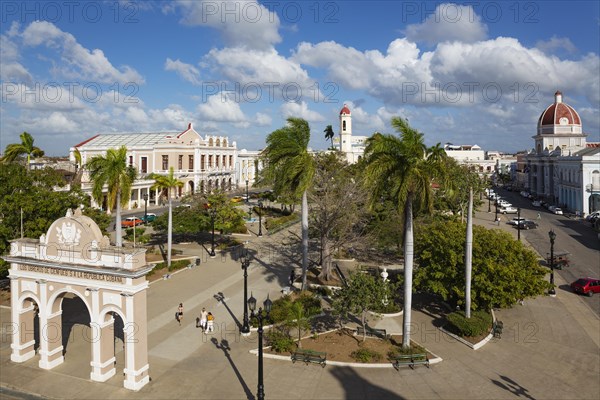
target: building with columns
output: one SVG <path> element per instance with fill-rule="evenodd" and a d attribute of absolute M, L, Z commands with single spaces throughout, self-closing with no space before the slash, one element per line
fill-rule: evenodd
<path fill-rule="evenodd" d="M 235 168 L 235 184 L 238 189 L 245 188 L 247 183 L 249 187 L 253 186 L 255 181 L 262 166 L 259 158 L 260 156 L 260 151 L 252 151 L 245 149 L 237 151 L 237 160 Z"/>
<path fill-rule="evenodd" d="M 600 209 L 600 143 L 589 143 L 585 140 L 588 135 L 583 132 L 581 118 L 574 108 L 563 102 L 562 92 L 556 91 L 554 102 L 543 111 L 538 119 L 537 133 L 534 137 L 534 147 L 525 158 L 527 178 L 526 186 L 529 191 L 536 196 L 544 199 L 550 203 L 561 206 L 571 212 L 585 215 Z"/>
<path fill-rule="evenodd" d="M 166 201 L 166 194 L 150 189 L 154 182 L 149 176 L 154 173 L 168 175 L 170 167 L 174 168 L 174 175 L 185 185 L 172 195 L 176 197 L 197 192 L 205 192 L 215 189 L 230 190 L 237 184 L 234 180 L 237 161 L 237 150 L 235 142 L 230 142 L 227 137 L 207 135 L 202 137 L 189 122 L 186 130 L 182 132 L 107 134 L 96 135 L 70 148 L 70 160 L 75 163 L 74 151 L 78 149 L 84 164 L 96 155 L 104 155 L 109 148 L 118 148 L 124 145 L 127 149 L 127 160 L 130 165 L 135 167 L 138 173 L 138 178 L 134 183 L 128 208 L 144 207 L 144 195 L 148 195 L 149 203 L 158 205 L 160 201 Z M 87 193 L 91 193 L 92 187 L 88 173 L 84 172 L 82 178 L 82 190 Z M 92 204 L 105 209 L 107 204 Z"/>

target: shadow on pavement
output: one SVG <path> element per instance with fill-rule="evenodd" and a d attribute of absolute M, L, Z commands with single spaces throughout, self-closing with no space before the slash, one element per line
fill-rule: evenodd
<path fill-rule="evenodd" d="M 330 373 L 338 380 L 345 391 L 344 399 L 388 399 L 403 400 L 405 398 L 389 390 L 376 385 L 359 376 L 354 369 L 346 367 L 331 367 Z"/>
<path fill-rule="evenodd" d="M 211 338 L 211 342 L 217 347 L 215 348 L 222 350 L 225 356 L 229 362 L 245 393 L 248 400 L 254 400 L 255 398 L 250 389 L 241 375 L 235 364 L 231 358 L 229 351 L 230 349 L 228 340 L 223 339 L 219 342 L 216 338 Z"/>
<path fill-rule="evenodd" d="M 535 400 L 533 396 L 528 393 L 528 389 L 525 388 L 510 378 L 500 375 L 501 381 L 496 380 L 492 379 L 492 383 L 505 390 L 513 394 L 518 397 L 524 397 L 528 399 Z"/>
<path fill-rule="evenodd" d="M 224 294 L 221 292 L 219 292 L 213 296 L 217 301 L 217 302 L 221 302 L 225 307 L 233 319 L 236 324 L 236 325 L 240 330 L 242 327 L 242 325 L 226 303 Z"/>

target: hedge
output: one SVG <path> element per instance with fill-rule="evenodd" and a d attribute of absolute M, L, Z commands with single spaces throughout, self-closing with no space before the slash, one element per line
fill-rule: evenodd
<path fill-rule="evenodd" d="M 457 311 L 447 315 L 446 317 L 450 326 L 450 330 L 462 336 L 469 337 L 479 336 L 486 332 L 488 332 L 492 324 L 492 317 L 489 312 L 482 310 L 471 312 L 471 318 L 467 319 L 464 311 Z"/>

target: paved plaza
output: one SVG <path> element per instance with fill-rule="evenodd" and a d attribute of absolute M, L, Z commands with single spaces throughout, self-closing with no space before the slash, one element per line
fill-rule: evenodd
<path fill-rule="evenodd" d="M 600 321 L 584 299 L 563 289 L 567 283 L 557 273 L 558 297 L 543 296 L 497 313 L 497 317 L 505 323 L 503 335 L 476 351 L 443 335 L 432 325 L 437 316 L 425 308 L 413 311 L 414 339 L 444 360 L 440 364 L 412 369 L 328 367 L 264 359 L 265 398 L 270 399 L 553 399 L 597 398 L 600 391 Z M 83 325 L 74 325 L 66 347 L 65 362 L 49 371 L 38 368 L 38 357 L 18 365 L 10 360 L 10 309 L 0 308 L 2 333 L 0 345 L 0 384 L 3 398 L 40 397 L 82 399 L 255 399 L 257 383 L 257 357 L 248 351 L 257 347 L 256 332 L 247 338 L 237 335 L 237 324 L 242 317 L 243 283 L 240 263 L 228 255 L 206 260 L 198 267 L 183 270 L 169 279 L 154 281 L 148 290 L 148 346 L 151 382 L 136 393 L 123 388 L 123 352 L 117 348 L 117 375 L 104 383 L 90 382 L 90 328 Z M 248 288 L 260 304 L 269 295 L 273 300 L 281 295 L 281 289 L 286 286 L 290 270 L 300 254 L 281 233 L 272 237 L 247 237 L 256 254 L 248 271 Z M 195 319 L 203 307 L 215 314 L 216 328 L 213 335 L 204 335 L 195 326 Z M 184 303 L 185 313 L 181 327 L 173 318 L 179 302 Z M 479 213 L 477 223 L 490 224 L 488 213 Z M 402 316 L 384 323 L 401 329 Z M 193 244 L 185 252 L 193 252 Z"/>

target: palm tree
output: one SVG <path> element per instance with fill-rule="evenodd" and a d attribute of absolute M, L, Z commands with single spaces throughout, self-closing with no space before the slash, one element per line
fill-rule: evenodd
<path fill-rule="evenodd" d="M 178 180 L 174 175 L 174 168 L 170 167 L 168 175 L 152 174 L 150 178 L 155 180 L 154 184 L 151 188 L 151 190 L 167 190 L 167 194 L 169 202 L 168 227 L 167 263 L 167 267 L 171 266 L 172 237 L 172 202 L 171 189 L 183 187 L 184 183 Z"/>
<path fill-rule="evenodd" d="M 410 127 L 407 121 L 397 117 L 393 117 L 391 122 L 392 126 L 401 133 L 401 137 L 377 133 L 368 139 L 365 151 L 366 165 L 365 173 L 367 182 L 371 183 L 372 204 L 377 203 L 383 197 L 390 197 L 399 210 L 404 209 L 404 302 L 403 325 L 403 348 L 410 348 L 413 260 L 414 254 L 413 223 L 413 209 L 431 212 L 433 201 L 432 181 L 442 176 L 442 163 L 445 153 L 439 144 L 428 149 L 424 143 L 423 134 Z"/>
<path fill-rule="evenodd" d="M 2 162 L 11 163 L 25 154 L 27 157 L 27 169 L 30 170 L 30 163 L 31 157 L 41 157 L 44 155 L 44 151 L 34 145 L 34 139 L 28 132 L 24 132 L 20 135 L 21 143 L 16 143 L 7 145 L 3 159 L 2 157 Z"/>
<path fill-rule="evenodd" d="M 332 125 L 327 125 L 327 126 L 324 131 L 326 140 L 331 140 L 331 150 L 334 150 L 333 137 L 334 139 L 335 134 L 333 130 Z"/>
<path fill-rule="evenodd" d="M 107 185 L 108 189 L 107 198 L 107 213 L 110 213 L 111 207 L 116 207 L 116 222 L 115 226 L 116 234 L 116 246 L 121 247 L 122 243 L 121 216 L 121 206 L 126 205 L 131 196 L 131 188 L 136 178 L 137 173 L 134 167 L 127 165 L 127 148 L 123 146 L 117 149 L 108 149 L 105 156 L 101 155 L 95 156 L 86 164 L 85 168 L 88 169 L 92 183 L 92 196 L 98 203 L 102 203 L 104 185 Z"/>
<path fill-rule="evenodd" d="M 73 183 L 80 185 L 81 185 L 81 181 L 84 169 L 82 167 L 83 165 L 82 160 L 82 156 L 79 149 L 75 148 L 73 155 L 75 159 L 76 171 L 75 178 L 74 176 Z"/>
<path fill-rule="evenodd" d="M 272 182 L 275 194 L 290 193 L 297 199 L 300 195 L 302 200 L 301 209 L 302 241 L 302 291 L 306 286 L 306 277 L 308 265 L 308 209 L 307 190 L 311 186 L 315 172 L 315 164 L 313 156 L 309 153 L 308 148 L 310 137 L 310 128 L 308 122 L 303 119 L 291 117 L 287 119 L 288 124 L 284 127 L 272 132 L 266 139 L 267 146 L 262 153 L 265 167 L 262 171 L 265 182 Z"/>
<path fill-rule="evenodd" d="M 471 281 L 472 263 L 473 241 L 472 219 L 473 209 L 473 187 L 469 186 L 469 197 L 467 221 L 465 252 L 465 283 L 466 281 L 465 290 L 465 312 L 466 318 L 470 318 L 471 314 Z"/>

